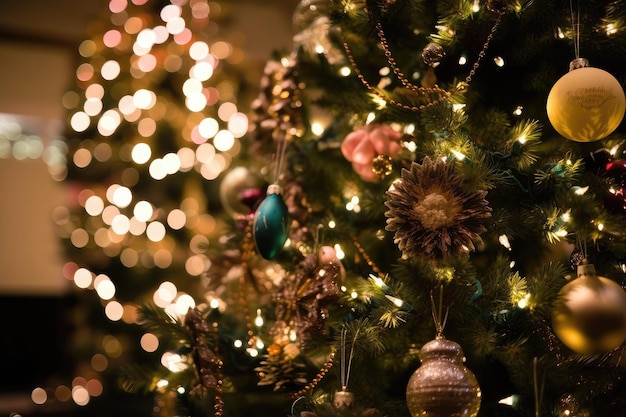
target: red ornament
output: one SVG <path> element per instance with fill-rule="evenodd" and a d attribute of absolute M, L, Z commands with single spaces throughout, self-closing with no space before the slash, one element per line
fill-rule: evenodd
<path fill-rule="evenodd" d="M 605 205 L 610 209 L 621 212 L 626 211 L 626 160 L 619 159 L 611 161 L 606 164 L 605 175 L 606 176 L 614 180 L 613 182 L 614 186 L 610 188 L 609 192 L 605 199 Z"/>
<path fill-rule="evenodd" d="M 402 149 L 400 141 L 402 135 L 398 132 L 388 125 L 376 124 L 372 124 L 356 130 L 346 136 L 341 146 L 341 150 L 344 157 L 352 163 L 353 168 L 361 177 L 364 181 L 375 182 L 379 180 L 380 176 L 374 172 L 372 164 L 374 159 L 380 155 L 388 155 L 393 159 L 399 155 Z"/>

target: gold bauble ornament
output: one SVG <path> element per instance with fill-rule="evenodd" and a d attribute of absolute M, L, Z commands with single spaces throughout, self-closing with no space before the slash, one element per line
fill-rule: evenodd
<path fill-rule="evenodd" d="M 460 345 L 441 336 L 437 336 L 437 338 L 425 344 L 420 351 L 421 366 L 414 372 L 408 383 L 406 391 L 407 404 L 412 417 L 475 417 L 480 409 L 481 393 L 478 383 L 473 373 L 463 365 L 463 353 Z"/>
<path fill-rule="evenodd" d="M 577 278 L 565 285 L 559 292 L 552 311 L 552 326 L 557 337 L 568 347 L 575 352 L 583 354 L 597 354 L 609 352 L 622 344 L 626 339 L 626 292 L 615 282 L 607 278 L 597 276 L 593 264 L 583 264 L 578 266 Z"/>
<path fill-rule="evenodd" d="M 262 200 L 265 196 L 263 189 L 265 185 L 262 179 L 253 173 L 246 167 L 240 166 L 232 169 L 226 173 L 220 185 L 219 194 L 220 201 L 226 213 L 234 218 L 244 217 L 253 214 L 255 205 Z"/>
<path fill-rule="evenodd" d="M 619 82 L 609 73 L 601 69 L 590 67 L 585 59 L 580 58 L 570 63 L 570 71 L 556 82 L 548 95 L 546 108 L 549 121 L 557 132 L 568 139 L 578 142 L 593 142 L 604 138 L 613 132 L 621 123 L 626 107 L 626 102 L 624 92 Z"/>

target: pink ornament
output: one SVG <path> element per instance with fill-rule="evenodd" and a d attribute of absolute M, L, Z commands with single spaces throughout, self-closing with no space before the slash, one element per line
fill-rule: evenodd
<path fill-rule="evenodd" d="M 337 259 L 336 258 L 336 252 L 334 248 L 330 246 L 322 246 L 319 252 L 319 259 L 320 263 L 328 263 L 332 262 Z"/>
<path fill-rule="evenodd" d="M 341 148 L 342 153 L 345 158 L 352 163 L 353 169 L 360 175 L 363 180 L 370 182 L 377 182 L 380 178 L 372 169 L 372 161 L 379 155 L 388 155 L 393 159 L 397 158 L 402 149 L 400 141 L 402 135 L 396 131 L 389 125 L 373 124 L 356 130 L 347 135 L 342 143 Z"/>

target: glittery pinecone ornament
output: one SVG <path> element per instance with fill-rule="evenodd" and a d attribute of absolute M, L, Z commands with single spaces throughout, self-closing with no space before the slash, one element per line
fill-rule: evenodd
<path fill-rule="evenodd" d="M 250 118 L 257 135 L 250 151 L 251 154 L 266 155 L 272 155 L 276 148 L 275 141 L 283 140 L 295 135 L 299 135 L 304 125 L 302 113 L 302 104 L 295 60 L 291 58 L 285 58 L 280 61 L 267 61 L 260 84 L 260 91 L 258 97 L 250 104 L 254 115 Z"/>
<path fill-rule="evenodd" d="M 337 299 L 339 293 L 338 282 L 342 265 L 337 260 L 328 263 L 320 264 L 317 254 L 312 254 L 305 257 L 297 266 L 295 273 L 284 278 L 275 296 L 276 308 L 276 321 L 274 326 L 282 326 L 287 325 L 295 331 L 302 346 L 313 337 L 324 333 L 324 327 L 325 321 L 328 316 L 328 306 Z"/>

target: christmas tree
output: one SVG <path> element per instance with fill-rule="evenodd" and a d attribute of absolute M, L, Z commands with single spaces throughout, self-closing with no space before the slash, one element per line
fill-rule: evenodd
<path fill-rule="evenodd" d="M 128 324 L 144 330 L 146 359 L 124 369 L 119 382 L 128 393 L 153 392 L 158 415 L 288 415 L 304 417 L 359 416 L 626 416 L 623 353 L 626 339 L 625 248 L 624 66 L 626 5 L 617 0 L 553 1 L 302 0 L 294 13 L 293 49 L 270 58 L 249 111 L 250 129 L 233 128 L 241 146 L 221 149 L 216 123 L 209 123 L 207 90 L 203 90 L 202 106 L 183 111 L 137 104 L 123 116 L 136 132 L 103 141 L 106 131 L 92 132 L 94 151 L 104 143 L 127 158 L 100 171 L 121 178 L 112 195 L 128 181 L 151 198 L 152 213 L 143 220 L 147 230 L 162 218 L 160 229 L 190 235 L 196 255 L 186 259 L 187 271 L 176 268 L 178 246 L 132 230 L 142 213 L 111 221 L 110 243 L 101 247 L 119 268 L 107 275 L 117 288 L 130 288 L 122 307 L 135 305 Z M 147 166 L 163 164 L 177 137 L 186 140 L 194 161 L 146 182 Z M 216 166 L 198 157 L 208 143 L 228 163 L 200 181 L 182 173 Z M 137 92 L 146 81 L 179 92 L 178 68 L 166 78 L 139 76 L 132 83 Z M 190 231 L 189 211 L 200 217 L 208 207 L 217 229 Z M 140 162 L 134 152 L 137 134 L 154 142 L 153 153 Z M 140 205 L 138 192 L 124 200 L 108 199 L 119 209 Z M 158 111 L 146 131 L 136 115 Z M 80 166 L 83 145 L 72 148 L 74 165 Z M 164 63 L 186 52 L 153 54 Z M 122 72 L 145 72 L 139 59 Z M 192 2 L 174 8 L 179 11 L 205 2 Z M 100 266 L 91 264 L 89 275 L 98 276 Z M 161 126 L 184 115 L 186 122 Z M 152 184 L 170 184 L 165 194 Z M 179 211 L 188 220 L 176 222 Z"/>

